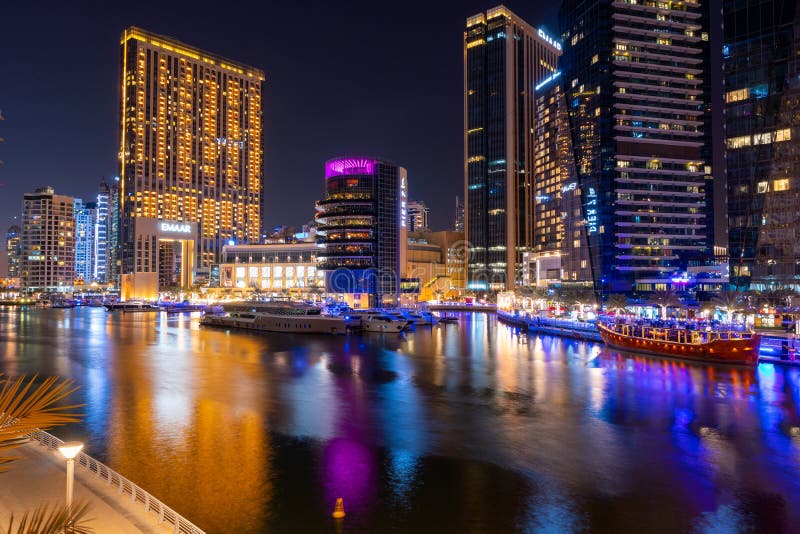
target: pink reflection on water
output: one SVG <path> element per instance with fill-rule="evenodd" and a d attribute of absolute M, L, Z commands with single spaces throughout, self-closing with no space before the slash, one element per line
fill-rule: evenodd
<path fill-rule="evenodd" d="M 331 510 L 337 498 L 343 498 L 346 512 L 353 510 L 368 510 L 375 494 L 375 460 L 374 454 L 365 444 L 346 438 L 336 438 L 326 444 L 323 455 L 324 490 L 327 502 L 331 503 Z"/>

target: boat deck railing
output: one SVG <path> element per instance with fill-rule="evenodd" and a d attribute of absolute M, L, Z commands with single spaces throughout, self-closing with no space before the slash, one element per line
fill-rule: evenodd
<path fill-rule="evenodd" d="M 622 323 L 611 323 L 604 325 L 611 331 L 624 336 L 648 340 L 663 341 L 691 344 L 707 343 L 719 340 L 746 340 L 752 338 L 753 332 L 729 331 L 730 330 L 708 331 L 668 328 Z"/>

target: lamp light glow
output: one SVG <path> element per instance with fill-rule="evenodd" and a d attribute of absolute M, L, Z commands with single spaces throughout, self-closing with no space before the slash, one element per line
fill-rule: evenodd
<path fill-rule="evenodd" d="M 70 442 L 66 442 L 58 448 L 59 452 L 67 459 L 74 459 L 77 454 L 81 451 L 83 447 L 83 443 L 75 441 Z"/>

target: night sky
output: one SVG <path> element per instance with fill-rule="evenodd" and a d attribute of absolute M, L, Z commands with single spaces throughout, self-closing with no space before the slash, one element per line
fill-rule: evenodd
<path fill-rule="evenodd" d="M 0 108 L 7 119 L 0 123 L 0 161 L 0 229 L 4 232 L 21 210 L 22 194 L 40 185 L 53 185 L 58 193 L 93 199 L 100 179 L 118 174 L 119 38 L 124 27 L 135 25 L 264 70 L 267 79 L 264 92 L 265 158 L 265 221 L 268 228 L 280 224 L 299 225 L 313 218 L 313 204 L 323 191 L 323 161 L 338 155 L 376 155 L 408 168 L 411 198 L 426 201 L 431 208 L 431 224 L 435 229 L 451 227 L 455 195 L 463 195 L 463 59 L 462 40 L 466 17 L 497 4 L 477 1 L 335 2 L 194 2 L 189 4 L 132 2 L 41 2 L 6 0 L 0 10 Z M 555 35 L 558 1 L 510 0 L 504 4 L 534 26 L 541 25 Z"/>

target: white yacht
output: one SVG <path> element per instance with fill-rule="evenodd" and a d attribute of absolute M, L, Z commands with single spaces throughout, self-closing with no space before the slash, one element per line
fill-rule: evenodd
<path fill-rule="evenodd" d="M 338 317 L 323 315 L 319 307 L 279 304 L 268 305 L 262 304 L 234 306 L 226 315 L 206 314 L 201 321 L 203 325 L 271 332 L 314 334 L 344 334 L 359 326 L 360 320 L 344 317 Z"/>
<path fill-rule="evenodd" d="M 362 317 L 361 324 L 362 331 L 379 332 L 399 333 L 406 329 L 408 325 L 408 321 L 402 318 L 398 318 L 383 314 L 367 314 Z"/>
<path fill-rule="evenodd" d="M 160 311 L 159 307 L 153 304 L 142 301 L 125 301 L 123 302 L 119 302 L 107 304 L 105 306 L 108 312 L 109 311 L 138 312 L 155 312 Z"/>

